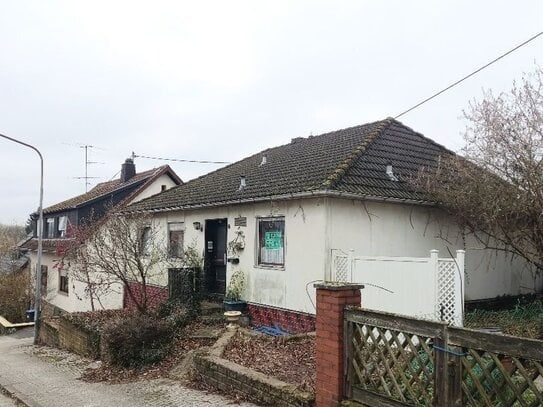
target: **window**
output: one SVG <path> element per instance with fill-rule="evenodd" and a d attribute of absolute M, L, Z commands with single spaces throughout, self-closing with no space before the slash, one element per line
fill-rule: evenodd
<path fill-rule="evenodd" d="M 176 258 L 180 258 L 183 254 L 184 234 L 184 223 L 180 222 L 174 223 L 168 223 L 168 237 L 169 253 L 170 257 Z"/>
<path fill-rule="evenodd" d="M 58 234 L 60 237 L 64 237 L 66 236 L 67 222 L 68 224 L 67 217 L 68 216 L 60 216 L 58 219 Z"/>
<path fill-rule="evenodd" d="M 151 226 L 147 226 L 142 229 L 141 236 L 141 238 L 140 245 L 141 243 L 140 252 L 143 255 L 148 255 L 150 250 L 151 240 Z"/>
<path fill-rule="evenodd" d="M 69 292 L 68 277 L 67 270 L 63 269 L 59 269 L 59 291 L 67 294 Z"/>
<path fill-rule="evenodd" d="M 284 266 L 284 239 L 285 221 L 284 217 L 272 217 L 268 218 L 259 218 L 257 223 L 258 225 L 258 265 L 280 266 Z"/>
<path fill-rule="evenodd" d="M 162 186 L 161 184 L 161 189 L 162 193 L 164 191 L 166 191 L 167 187 L 167 186 L 163 184 Z"/>
<path fill-rule="evenodd" d="M 46 221 L 46 237 L 49 238 L 54 238 L 55 236 L 55 218 L 47 218 Z"/>

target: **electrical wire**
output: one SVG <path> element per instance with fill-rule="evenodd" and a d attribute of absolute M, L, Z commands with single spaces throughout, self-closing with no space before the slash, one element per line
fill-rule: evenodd
<path fill-rule="evenodd" d="M 156 157 L 140 155 L 133 154 L 134 159 L 135 158 L 141 158 L 157 160 L 168 161 L 184 162 L 193 163 L 214 164 L 230 164 L 230 162 L 222 161 L 197 160 L 180 159 L 168 158 Z"/>
<path fill-rule="evenodd" d="M 502 54 L 488 63 L 479 68 L 443 89 L 413 106 L 394 117 L 396 119 L 408 113 L 424 104 L 438 96 L 457 85 L 478 73 L 508 55 L 527 44 L 534 40 L 543 34 L 543 30 L 525 41 L 506 52 Z"/>

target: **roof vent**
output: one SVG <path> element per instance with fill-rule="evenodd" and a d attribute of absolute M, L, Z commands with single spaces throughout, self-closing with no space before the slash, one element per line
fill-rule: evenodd
<path fill-rule="evenodd" d="M 246 178 L 243 174 L 241 177 L 240 175 L 240 184 L 239 189 L 240 191 L 244 189 L 246 186 Z"/>
<path fill-rule="evenodd" d="M 267 154 L 263 154 L 262 157 L 262 159 L 260 165 L 261 166 L 265 165 L 267 162 Z"/>
<path fill-rule="evenodd" d="M 398 178 L 394 175 L 393 168 L 393 167 L 391 163 L 388 163 L 386 167 L 386 175 L 388 176 L 391 181 L 398 181 Z"/>

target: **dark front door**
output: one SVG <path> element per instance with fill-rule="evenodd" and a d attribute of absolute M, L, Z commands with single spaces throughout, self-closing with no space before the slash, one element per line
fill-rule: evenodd
<path fill-rule="evenodd" d="M 206 279 L 208 292 L 224 294 L 226 286 L 227 240 L 227 219 L 214 219 L 210 220 L 206 220 L 205 227 L 205 253 L 206 251 L 205 261 Z"/>

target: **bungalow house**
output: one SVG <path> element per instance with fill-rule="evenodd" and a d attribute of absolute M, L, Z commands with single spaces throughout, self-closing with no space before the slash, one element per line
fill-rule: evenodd
<path fill-rule="evenodd" d="M 525 286 L 530 290 L 541 290 L 542 280 L 534 278 L 523 262 L 512 260 L 505 261 L 501 254 L 484 250 L 468 237 L 432 202 L 414 190 L 408 180 L 423 166 L 433 165 L 439 156 L 448 150 L 394 119 L 388 119 L 315 136 L 293 138 L 290 143 L 263 151 L 181 185 L 128 206 L 126 210 L 152 213 L 158 226 L 179 241 L 181 230 L 185 247 L 194 246 L 205 258 L 205 278 L 207 290 L 213 293 L 223 293 L 234 270 L 241 270 L 245 276 L 244 299 L 248 300 L 250 316 L 259 323 L 272 324 L 277 322 L 295 329 L 304 329 L 303 325 L 311 324 L 314 311 L 312 282 L 332 279 L 332 253 L 339 250 L 365 256 L 427 257 L 434 248 L 445 254 L 466 249 L 465 280 L 465 299 L 471 300 L 495 297 L 504 294 L 519 294 Z M 426 288 L 410 284 L 409 276 L 403 276 L 405 283 L 414 296 Z M 157 285 L 167 291 L 169 275 L 165 272 Z M 366 291 L 379 289 L 368 285 Z"/>
<path fill-rule="evenodd" d="M 121 207 L 149 197 L 183 183 L 177 175 L 168 165 L 138 173 L 133 160 L 129 158 L 122 165 L 119 178 L 98 184 L 87 192 L 43 209 L 43 218 L 42 290 L 46 302 L 67 312 L 91 310 L 89 299 L 85 292 L 85 285 L 70 278 L 68 267 L 58 267 L 62 256 L 61 252 L 67 241 L 72 235 L 70 231 L 90 220 L 95 221 L 100 219 L 108 209 Z M 37 214 L 33 213 L 33 237 L 21 244 L 20 248 L 28 252 L 31 264 L 36 264 L 37 250 Z M 123 308 L 121 286 L 102 299 L 103 308 Z"/>

